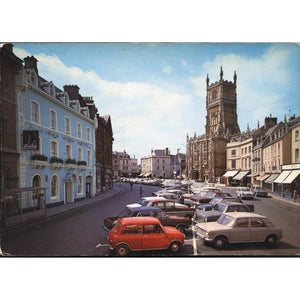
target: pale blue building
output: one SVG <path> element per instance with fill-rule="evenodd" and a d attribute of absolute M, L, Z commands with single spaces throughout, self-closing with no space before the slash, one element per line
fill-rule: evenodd
<path fill-rule="evenodd" d="M 18 100 L 18 119 L 20 160 L 19 169 L 20 187 L 32 187 L 37 186 L 46 188 L 46 207 L 61 204 L 67 204 L 82 199 L 94 197 L 96 193 L 95 133 L 97 126 L 97 110 L 91 97 L 82 97 L 79 93 L 79 87 L 75 85 L 65 85 L 62 90 L 55 86 L 52 81 L 48 81 L 39 76 L 36 59 L 32 56 L 24 58 L 25 64 L 24 69 L 20 70 L 17 76 L 16 89 Z M 23 207 L 31 207 L 35 196 L 23 200 Z"/>

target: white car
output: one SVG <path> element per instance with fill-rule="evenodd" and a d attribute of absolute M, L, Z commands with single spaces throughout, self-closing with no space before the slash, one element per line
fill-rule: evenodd
<path fill-rule="evenodd" d="M 240 187 L 242 188 L 239 188 L 236 192 L 237 197 L 243 199 L 252 199 L 253 201 L 254 197 L 254 193 L 250 188 L 244 187 Z"/>
<path fill-rule="evenodd" d="M 220 249 L 225 247 L 229 243 L 239 243 L 260 242 L 264 242 L 269 246 L 274 246 L 277 240 L 282 239 L 282 230 L 274 227 L 267 217 L 255 213 L 237 212 L 230 213 L 226 213 L 220 216 L 217 222 L 196 223 L 196 236 L 207 243 L 212 243 L 215 247 Z"/>

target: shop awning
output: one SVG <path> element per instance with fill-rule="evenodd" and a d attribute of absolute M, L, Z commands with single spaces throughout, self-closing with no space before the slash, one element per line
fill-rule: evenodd
<path fill-rule="evenodd" d="M 286 171 L 282 171 L 280 175 L 274 180 L 274 183 L 283 183 L 283 182 L 291 172 L 290 170 L 284 170 Z"/>
<path fill-rule="evenodd" d="M 249 171 L 240 171 L 234 178 L 233 176 L 233 180 L 241 180 L 251 171 L 247 170 Z"/>
<path fill-rule="evenodd" d="M 235 176 L 238 172 L 239 171 L 228 171 L 222 176 L 225 177 L 231 177 Z"/>
<path fill-rule="evenodd" d="M 266 175 L 262 175 L 256 178 L 256 180 L 263 181 L 271 175 L 269 174 L 264 174 Z"/>
<path fill-rule="evenodd" d="M 282 183 L 287 184 L 289 184 L 293 182 L 300 174 L 300 170 L 295 170 L 291 171 L 291 172 Z"/>
<path fill-rule="evenodd" d="M 278 174 L 271 174 L 270 177 L 269 177 L 263 182 L 268 183 L 270 184 L 274 182 L 273 181 L 280 175 Z"/>

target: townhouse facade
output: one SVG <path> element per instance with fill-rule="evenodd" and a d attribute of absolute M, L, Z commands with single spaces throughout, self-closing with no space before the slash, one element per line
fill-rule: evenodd
<path fill-rule="evenodd" d="M 152 150 L 150 156 L 144 157 L 141 158 L 141 176 L 147 177 L 164 178 L 170 178 L 175 170 L 173 171 L 171 167 L 172 158 L 170 152 L 168 148 L 164 148 L 166 149 L 160 149 Z"/>
<path fill-rule="evenodd" d="M 285 196 L 291 197 L 293 190 L 300 192 L 300 178 L 299 157 L 297 158 L 299 151 L 299 132 L 300 117 L 291 117 L 287 123 L 286 117 L 284 122 L 277 123 L 277 118 L 265 117 L 265 125 L 251 132 L 246 135 L 244 134 L 227 144 L 227 171 L 224 175 L 226 184 L 232 184 L 239 176 L 246 176 L 247 180 L 238 182 L 238 185 L 254 185 Z"/>
<path fill-rule="evenodd" d="M 61 90 L 51 80 L 49 81 L 40 76 L 36 57 L 28 56 L 22 60 L 13 54 L 13 44 L 5 44 L 0 47 L 1 89 L 1 195 L 2 213 L 1 218 L 7 227 L 23 220 L 41 216 L 47 207 L 66 204 L 96 196 L 96 131 L 98 127 L 97 109 L 92 98 L 80 96 L 78 85 L 65 85 Z"/>
<path fill-rule="evenodd" d="M 140 172 L 138 164 L 138 161 L 136 157 L 131 158 L 129 154 L 124 150 L 123 152 L 113 151 L 112 155 L 113 167 L 113 176 L 114 178 L 123 177 L 128 177 L 132 176 L 134 177 L 138 176 Z"/>

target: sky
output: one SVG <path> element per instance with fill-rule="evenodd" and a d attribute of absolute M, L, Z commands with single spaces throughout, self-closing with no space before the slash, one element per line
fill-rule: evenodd
<path fill-rule="evenodd" d="M 222 66 L 224 80 L 233 81 L 234 70 L 237 74 L 237 105 L 238 121 L 241 131 L 246 131 L 248 124 L 251 130 L 256 128 L 258 124 L 263 125 L 265 117 L 271 114 L 280 121 L 284 121 L 284 116 L 299 115 L 300 111 L 299 97 L 300 93 L 300 44 L 294 43 L 14 43 L 14 53 L 21 58 L 31 55 L 37 57 L 39 75 L 62 89 L 65 84 L 78 84 L 81 96 L 92 96 L 101 116 L 111 115 L 114 141 L 113 151 L 125 151 L 132 157 L 140 158 L 151 155 L 151 150 L 169 148 L 172 155 L 178 151 L 185 153 L 187 135 L 191 136 L 204 134 L 206 121 L 206 79 L 207 73 L 212 84 L 220 79 L 220 67 Z"/>

